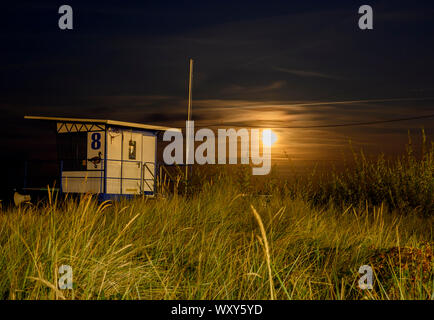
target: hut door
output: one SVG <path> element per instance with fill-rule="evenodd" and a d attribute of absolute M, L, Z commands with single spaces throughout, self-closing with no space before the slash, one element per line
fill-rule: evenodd
<path fill-rule="evenodd" d="M 156 136 L 143 135 L 143 153 L 142 157 L 143 165 L 143 185 L 142 183 L 144 193 L 154 193 L 155 172 L 156 150 Z"/>
<path fill-rule="evenodd" d="M 142 158 L 142 135 L 139 133 L 124 131 L 123 134 L 122 159 L 123 157 L 122 166 L 122 194 L 139 194 L 141 191 Z"/>

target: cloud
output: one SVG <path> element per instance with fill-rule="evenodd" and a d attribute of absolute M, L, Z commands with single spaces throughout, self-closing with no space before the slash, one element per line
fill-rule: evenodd
<path fill-rule="evenodd" d="M 286 69 L 288 68 L 273 67 L 273 71 L 274 70 L 294 75 L 302 77 L 306 77 L 323 78 L 337 80 L 341 80 L 344 78 L 323 73 L 311 71 L 302 70 Z"/>
<path fill-rule="evenodd" d="M 283 88 L 286 84 L 286 81 L 275 81 L 271 83 L 266 85 L 258 86 L 250 86 L 232 85 L 225 88 L 222 91 L 223 94 L 232 94 L 237 93 L 235 94 L 243 93 L 241 94 L 262 93 L 267 92 Z"/>

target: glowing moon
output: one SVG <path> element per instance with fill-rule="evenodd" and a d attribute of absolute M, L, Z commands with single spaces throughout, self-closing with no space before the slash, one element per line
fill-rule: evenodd
<path fill-rule="evenodd" d="M 277 137 L 275 133 L 270 129 L 265 129 L 264 131 L 263 129 L 262 137 L 263 145 L 269 147 L 270 147 L 277 141 Z"/>

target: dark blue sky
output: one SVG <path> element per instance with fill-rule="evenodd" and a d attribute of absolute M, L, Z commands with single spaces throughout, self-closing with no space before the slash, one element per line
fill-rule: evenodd
<path fill-rule="evenodd" d="M 45 96 L 49 101 L 57 96 L 82 97 L 120 95 L 185 95 L 186 59 L 191 56 L 197 60 L 197 80 L 195 94 L 196 98 L 218 98 L 247 97 L 242 93 L 222 96 L 221 91 L 231 86 L 250 87 L 267 86 L 274 82 L 285 81 L 289 85 L 279 90 L 279 97 L 291 100 L 344 99 L 401 96 L 432 90 L 433 18 L 433 5 L 409 1 L 373 1 L 375 29 L 371 31 L 358 30 L 357 25 L 359 1 L 284 1 L 267 3 L 250 1 L 187 2 L 105 1 L 98 4 L 77 1 L 69 2 L 74 10 L 74 31 L 60 31 L 57 26 L 59 1 L 17 2 L 2 10 L 2 96 Z M 259 94 L 252 98 L 268 99 L 267 95 Z"/>
<path fill-rule="evenodd" d="M 21 119 L 26 115 L 42 115 L 99 118 L 181 126 L 186 114 L 188 60 L 191 56 L 195 61 L 193 104 L 194 119 L 201 125 L 220 124 L 273 127 L 279 136 L 276 158 L 282 158 L 284 153 L 294 160 L 336 160 L 349 139 L 371 151 L 393 153 L 403 150 L 408 128 L 416 133 L 423 126 L 433 136 L 434 121 L 429 119 L 368 126 L 304 130 L 282 129 L 286 126 L 311 126 L 402 118 L 434 113 L 434 4 L 430 1 L 188 1 L 68 1 L 14 1 L 1 8 L 1 60 L 0 110 L 3 119 L 0 131 L 0 147 L 11 157 L 45 156 L 46 147 L 52 143 L 40 126 Z M 58 28 L 58 7 L 63 4 L 70 4 L 74 11 L 74 30 L 63 31 Z M 358 28 L 358 7 L 364 4 L 372 5 L 374 13 L 374 30 L 363 31 Z M 348 104 L 328 102 L 354 101 Z M 366 99 L 371 102 L 354 102 Z"/>

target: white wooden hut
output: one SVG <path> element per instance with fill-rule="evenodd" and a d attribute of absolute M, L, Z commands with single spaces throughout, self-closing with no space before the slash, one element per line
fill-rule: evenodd
<path fill-rule="evenodd" d="M 180 131 L 179 129 L 143 124 L 109 120 L 52 117 L 32 116 L 25 116 L 25 119 L 48 121 L 55 123 L 57 138 L 56 142 L 60 167 L 60 193 L 93 193 L 98 194 L 100 200 L 106 200 L 121 197 L 130 197 L 141 194 L 151 196 L 155 195 L 157 170 L 157 146 L 158 132 L 167 130 Z"/>

